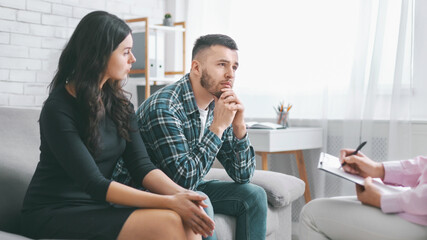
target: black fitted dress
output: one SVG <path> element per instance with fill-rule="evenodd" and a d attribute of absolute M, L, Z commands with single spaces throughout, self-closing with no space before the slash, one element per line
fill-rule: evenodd
<path fill-rule="evenodd" d="M 135 208 L 120 207 L 114 206 L 106 202 L 106 193 L 111 182 L 110 178 L 117 161 L 122 157 L 133 178 L 136 183 L 141 183 L 146 174 L 155 168 L 148 156 L 143 142 L 137 129 L 136 119 L 132 115 L 131 128 L 135 130 L 130 132 L 130 143 L 118 135 L 116 126 L 112 119 L 107 116 L 101 121 L 99 128 L 101 139 L 100 150 L 94 157 L 90 154 L 82 139 L 84 126 L 86 123 L 79 113 L 76 99 L 68 93 L 64 87 L 59 87 L 52 91 L 44 105 L 40 115 L 41 153 L 39 162 L 26 194 L 23 205 L 21 223 L 21 229 L 23 234 L 33 238 L 101 239 L 116 239 L 124 223 Z"/>

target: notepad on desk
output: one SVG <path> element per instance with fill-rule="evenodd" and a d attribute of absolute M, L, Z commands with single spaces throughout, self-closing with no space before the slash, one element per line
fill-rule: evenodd
<path fill-rule="evenodd" d="M 364 178 L 360 176 L 349 173 L 344 171 L 338 158 L 329 154 L 322 152 L 319 157 L 318 168 L 324 171 L 345 179 L 351 181 L 360 185 L 364 185 Z M 387 185 L 382 182 L 380 178 L 373 178 L 373 183 L 381 192 L 388 193 L 392 193 L 404 191 L 410 189 L 407 187 L 402 187 Z"/>
<path fill-rule="evenodd" d="M 246 125 L 247 128 L 252 129 L 284 129 L 285 127 L 279 124 L 268 122 L 247 122 Z"/>

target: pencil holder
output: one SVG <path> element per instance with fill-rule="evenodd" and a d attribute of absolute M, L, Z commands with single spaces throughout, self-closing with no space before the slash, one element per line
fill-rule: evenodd
<path fill-rule="evenodd" d="M 275 111 L 277 115 L 277 124 L 279 124 L 284 128 L 288 128 L 289 126 L 288 122 L 289 118 L 289 111 L 291 110 L 292 106 L 293 105 L 289 104 L 285 107 L 283 102 L 280 102 L 278 106 L 274 108 Z"/>
<path fill-rule="evenodd" d="M 289 112 L 281 112 L 283 113 L 278 113 L 277 122 L 278 124 L 282 125 L 283 128 L 287 128 L 289 127 L 288 120 L 289 116 Z"/>

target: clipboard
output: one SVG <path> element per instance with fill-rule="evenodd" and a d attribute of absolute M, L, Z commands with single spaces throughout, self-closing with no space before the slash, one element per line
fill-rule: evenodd
<path fill-rule="evenodd" d="M 338 158 L 332 155 L 322 152 L 320 154 L 318 165 L 318 169 L 322 170 L 326 172 L 342 178 L 360 185 L 364 185 L 364 179 L 363 177 L 346 172 L 341 168 L 341 164 Z M 387 185 L 382 182 L 380 178 L 373 178 L 373 184 L 383 193 L 396 193 L 404 191 L 411 189 L 408 187 L 403 187 Z"/>

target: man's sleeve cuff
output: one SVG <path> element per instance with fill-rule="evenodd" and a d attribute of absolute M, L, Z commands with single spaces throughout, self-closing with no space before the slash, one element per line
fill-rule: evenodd
<path fill-rule="evenodd" d="M 214 133 L 208 129 L 205 133 L 205 134 L 204 138 L 207 144 L 206 145 L 209 149 L 210 147 L 212 151 L 217 152 L 218 152 L 222 145 L 222 140 Z"/>
<path fill-rule="evenodd" d="M 237 148 L 238 149 L 247 149 L 250 145 L 249 136 L 248 138 L 248 133 L 246 133 L 244 137 L 242 139 L 238 139 L 233 133 L 233 138 L 234 144 Z"/>

